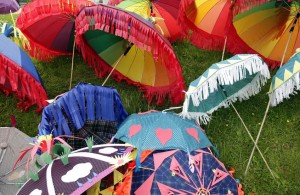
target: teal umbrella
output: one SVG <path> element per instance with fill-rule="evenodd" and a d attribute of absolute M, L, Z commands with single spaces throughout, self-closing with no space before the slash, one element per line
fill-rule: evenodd
<path fill-rule="evenodd" d="M 271 106 L 275 106 L 282 102 L 285 99 L 289 99 L 291 95 L 296 94 L 300 89 L 300 51 L 298 51 L 287 63 L 280 68 L 272 78 L 271 87 L 270 85 L 269 95 L 271 102 Z"/>
<path fill-rule="evenodd" d="M 179 149 L 188 152 L 198 149 L 204 148 L 212 145 L 202 129 L 191 120 L 181 118 L 177 114 L 170 112 L 158 112 L 151 112 L 143 114 L 133 114 L 126 118 L 124 122 L 120 126 L 115 136 L 115 138 L 123 141 L 129 143 L 134 146 L 139 150 L 160 150 Z"/>
<path fill-rule="evenodd" d="M 139 154 L 144 150 L 160 150 L 179 149 L 189 153 L 190 152 L 197 149 L 205 148 L 209 146 L 213 146 L 201 128 L 197 125 L 192 120 L 184 119 L 180 117 L 176 114 L 171 112 L 149 112 L 144 114 L 133 114 L 126 118 L 120 126 L 114 138 L 121 140 L 128 143 L 132 145 L 138 149 L 137 162 L 137 169 L 139 166 Z"/>
<path fill-rule="evenodd" d="M 227 107 L 231 105 L 237 114 L 253 143 L 254 143 L 271 174 L 272 172 L 262 153 L 259 149 L 243 120 L 233 105 L 232 102 L 245 100 L 258 93 L 263 85 L 266 84 L 267 80 L 270 76 L 267 64 L 256 54 L 239 54 L 228 59 L 214 64 L 207 69 L 202 75 L 191 83 L 187 92 L 186 93 L 182 111 L 180 115 L 184 118 L 194 119 L 198 121 L 198 123 L 202 123 L 206 124 L 210 119 L 210 115 L 216 110 L 222 107 Z"/>
<path fill-rule="evenodd" d="M 270 76 L 268 67 L 258 55 L 254 54 L 239 54 L 228 59 L 211 65 L 203 74 L 191 83 L 185 96 L 185 100 L 183 106 L 183 110 L 181 114 L 184 118 L 195 119 L 199 122 L 206 124 L 210 119 L 209 115 L 221 107 L 228 107 L 231 102 L 246 100 L 251 96 L 257 94 Z"/>

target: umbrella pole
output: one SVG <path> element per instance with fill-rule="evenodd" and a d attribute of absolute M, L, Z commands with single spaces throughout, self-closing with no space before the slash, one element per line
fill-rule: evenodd
<path fill-rule="evenodd" d="M 74 39 L 73 48 L 72 55 L 72 59 L 71 70 L 70 81 L 69 86 L 69 90 L 71 90 L 73 77 L 74 62 L 75 45 L 75 37 Z"/>
<path fill-rule="evenodd" d="M 292 26 L 289 32 L 290 33 L 285 48 L 281 62 L 280 67 L 282 67 L 283 63 L 286 53 L 287 49 L 289 45 L 292 34 L 294 30 L 296 24 L 300 16 L 300 12 L 298 12 L 296 16 Z M 270 107 L 271 102 L 271 98 L 269 98 L 269 101 L 264 115 L 263 120 L 260 127 L 257 137 L 255 141 L 255 144 L 257 144 L 262 130 Z M 255 146 L 254 146 L 251 153 L 250 157 L 248 161 L 248 163 L 244 174 L 246 175 L 248 171 L 249 167 L 253 157 L 255 149 Z"/>
<path fill-rule="evenodd" d="M 227 36 L 225 36 L 224 44 L 222 53 L 222 57 L 221 62 L 222 60 L 223 62 L 225 53 L 227 41 Z"/>
<path fill-rule="evenodd" d="M 263 154 L 259 148 L 256 142 L 250 132 L 243 120 L 239 113 L 238 112 L 235 107 L 230 100 L 230 104 L 236 113 L 243 125 L 251 139 L 254 144 L 254 148 L 256 148 L 261 156 L 267 167 L 269 171 L 273 177 L 274 178 L 275 178 L 271 169 L 263 155 Z M 248 168 L 248 165 L 247 166 Z M 245 173 L 246 175 L 246 172 Z"/>
<path fill-rule="evenodd" d="M 111 75 L 118 65 L 121 60 L 124 56 L 124 54 L 122 54 L 117 61 L 113 67 L 113 68 L 108 75 L 104 81 L 102 85 L 103 86 L 104 86 Z"/>
<path fill-rule="evenodd" d="M 103 86 L 104 86 L 111 75 L 116 68 L 123 57 L 126 56 L 126 55 L 129 51 L 133 45 L 131 42 L 130 44 L 125 51 L 119 58 L 113 67 L 113 68 L 110 72 L 109 74 L 104 81 L 102 85 Z"/>

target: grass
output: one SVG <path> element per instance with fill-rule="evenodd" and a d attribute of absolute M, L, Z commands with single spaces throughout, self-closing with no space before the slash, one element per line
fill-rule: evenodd
<path fill-rule="evenodd" d="M 224 108 L 220 109 L 214 113 L 211 121 L 207 126 L 203 126 L 206 130 L 208 136 L 215 146 L 219 149 L 220 155 L 220 159 L 228 168 L 235 167 L 235 177 L 241 180 L 245 194 L 300 194 L 300 188 L 299 184 L 300 162 L 300 100 L 299 95 L 294 95 L 291 99 L 287 100 L 270 110 L 258 145 L 263 153 L 276 176 L 275 181 L 271 176 L 257 151 L 255 154 L 249 172 L 245 177 L 244 173 L 253 145 L 250 139 L 232 108 Z M 211 64 L 220 61 L 221 57 L 221 52 L 206 51 L 198 49 L 187 42 L 173 44 L 174 49 L 182 66 L 183 75 L 185 80 L 186 86 L 193 80 L 203 73 Z M 71 57 L 60 57 L 49 63 L 44 63 L 33 60 L 44 82 L 49 99 L 61 93 L 68 91 L 71 65 Z M 37 126 L 40 120 L 41 115 L 34 113 L 34 107 L 27 112 L 21 112 L 15 106 L 17 102 L 14 96 L 6 96 L 0 92 L 0 126 L 11 126 L 9 116 L 14 115 L 17 120 L 17 127 L 24 132 L 32 136 L 37 135 Z M 263 87 L 260 93 L 246 101 L 234 103 L 254 137 L 257 135 L 268 101 L 267 93 L 271 81 Z M 118 91 L 122 99 L 124 105 L 128 113 L 134 113 L 151 109 L 161 110 L 170 107 L 167 103 L 163 106 L 148 105 L 142 94 L 134 87 L 123 82 L 117 83 L 113 79 L 109 79 L 107 86 L 115 87 Z M 96 77 L 94 71 L 87 66 L 83 61 L 80 55 L 76 54 L 75 58 L 73 87 L 79 82 L 84 82 L 101 85 L 103 80 Z M 226 54 L 226 58 L 230 57 L 230 54 Z M 8 21 L 9 16 L 5 16 Z M 276 71 L 272 71 L 273 76 Z"/>

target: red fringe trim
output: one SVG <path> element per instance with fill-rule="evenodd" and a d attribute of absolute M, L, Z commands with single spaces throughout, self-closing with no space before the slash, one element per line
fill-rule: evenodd
<path fill-rule="evenodd" d="M 60 51 L 54 51 L 42 45 L 35 42 L 35 38 L 30 36 L 26 33 L 26 29 L 41 19 L 53 15 L 57 15 L 59 14 L 63 17 L 67 17 L 65 15 L 73 16 L 75 17 L 83 7 L 88 6 L 94 5 L 94 3 L 90 1 L 86 0 L 36 0 L 29 3 L 23 7 L 21 12 L 16 21 L 16 25 L 23 33 L 30 42 L 30 48 L 25 46 L 24 47 L 29 53 L 33 57 L 39 60 L 45 61 L 49 61 L 54 57 L 64 55 L 70 55 L 73 53 L 69 53 Z"/>
<path fill-rule="evenodd" d="M 14 92 L 17 98 L 21 102 L 16 105 L 23 111 L 26 111 L 35 104 L 39 107 L 34 111 L 38 112 L 42 110 L 48 103 L 46 101 L 48 98 L 45 91 L 43 86 L 33 77 L 20 67 L 15 65 L 15 63 L 11 60 L 0 54 L 0 89 L 4 91 L 8 95 L 13 92 Z"/>
<path fill-rule="evenodd" d="M 149 104 L 156 98 L 156 104 L 162 104 L 167 95 L 169 96 L 171 105 L 176 105 L 183 101 L 185 88 L 180 64 L 170 44 L 155 28 L 150 26 L 146 23 L 130 14 L 129 12 L 113 7 L 98 5 L 99 6 L 87 7 L 82 11 L 80 13 L 76 19 L 76 43 L 78 48 L 82 53 L 84 60 L 88 63 L 90 67 L 93 67 L 98 77 L 102 77 L 111 71 L 112 67 L 99 57 L 97 53 L 90 47 L 83 37 L 83 34 L 88 30 L 102 30 L 108 33 L 116 35 L 124 38 L 136 45 L 138 47 L 152 53 L 153 57 L 156 59 L 163 59 L 169 74 L 169 78 L 175 78 L 173 83 L 167 86 L 162 87 L 148 86 L 133 81 L 123 75 L 119 72 L 115 70 L 112 75 L 118 81 L 124 80 L 131 84 L 138 86 L 140 90 L 144 92 Z M 92 17 L 96 24 L 90 27 L 90 21 Z M 98 13 L 107 13 L 105 14 L 96 14 Z"/>

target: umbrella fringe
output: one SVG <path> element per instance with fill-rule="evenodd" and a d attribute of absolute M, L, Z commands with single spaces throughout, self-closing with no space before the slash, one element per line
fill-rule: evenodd
<path fill-rule="evenodd" d="M 39 107 L 34 111 L 38 112 L 42 110 L 48 103 L 44 100 L 48 100 L 46 92 L 43 86 L 34 78 L 28 73 L 20 67 L 16 66 L 14 62 L 2 55 L 0 55 L 0 89 L 4 91 L 8 95 L 13 92 L 14 92 L 17 98 L 20 102 L 16 106 L 20 108 L 25 111 L 35 104 Z"/>
<path fill-rule="evenodd" d="M 30 55 L 39 60 L 45 61 L 49 61 L 53 58 L 57 56 L 66 55 L 72 55 L 72 51 L 68 52 L 58 51 L 54 51 L 36 42 L 34 42 L 32 37 L 26 33 L 26 28 L 39 20 L 44 18 L 50 14 L 53 15 L 61 15 L 67 19 L 73 18 L 75 21 L 75 17 L 81 9 L 82 7 L 87 6 L 94 5 L 94 3 L 90 1 L 76 0 L 67 0 L 69 1 L 61 0 L 51 0 L 53 1 L 36 0 L 24 6 L 16 22 L 16 26 L 21 30 L 28 40 L 31 47 L 25 46 L 24 47 L 30 54 Z M 65 16 L 62 15 L 65 14 Z"/>
<path fill-rule="evenodd" d="M 269 94 L 269 95 L 271 102 L 271 106 L 275 106 L 280 103 L 283 102 L 283 99 L 289 99 L 290 97 L 290 95 L 294 95 L 298 92 L 294 90 L 300 90 L 300 72 L 296 72 L 298 73 L 294 74 L 293 78 L 291 78 L 287 81 L 283 83 L 280 87 L 277 88 Z"/>
<path fill-rule="evenodd" d="M 259 79 L 253 79 L 258 83 L 254 87 L 260 87 L 260 82 L 263 86 L 270 77 L 270 74 L 267 65 L 256 55 L 252 56 L 254 57 L 249 58 L 237 63 L 233 64 L 229 67 L 225 67 L 218 70 L 219 74 L 215 74 L 209 77 L 210 78 L 199 86 L 197 86 L 196 92 L 186 93 L 186 97 L 191 97 L 195 106 L 198 106 L 201 101 L 207 99 L 210 93 L 212 93 L 217 90 L 219 85 L 231 85 L 235 82 L 239 81 L 247 77 L 247 71 L 250 76 L 257 73 L 260 75 Z"/>
<path fill-rule="evenodd" d="M 102 30 L 108 33 L 124 38 L 137 46 L 138 48 L 143 49 L 151 53 L 155 59 L 162 59 L 166 66 L 170 79 L 174 81 L 166 86 L 161 86 L 157 87 L 153 86 L 145 86 L 126 77 L 116 70 L 112 74 L 117 81 L 125 80 L 129 83 L 138 86 L 140 90 L 145 92 L 145 96 L 148 100 L 149 104 L 152 101 L 155 95 L 157 104 L 162 104 L 166 96 L 169 95 L 171 104 L 174 105 L 179 104 L 184 98 L 184 94 L 182 92 L 185 88 L 183 78 L 181 72 L 181 67 L 170 43 L 151 26 L 141 22 L 142 21 L 129 15 L 126 11 L 116 8 L 101 6 L 96 6 L 94 7 L 90 7 L 80 13 L 76 20 L 76 30 L 77 34 L 76 39 L 76 43 L 78 48 L 81 52 L 84 60 L 87 62 L 90 67 L 93 67 L 96 73 L 100 78 L 109 73 L 112 67 L 99 57 L 99 55 L 91 48 L 83 37 L 83 34 L 88 30 Z M 92 20 L 87 20 L 86 16 L 93 17 L 94 24 L 91 26 L 90 24 Z M 105 14 L 96 14 L 98 13 L 107 13 Z"/>
<path fill-rule="evenodd" d="M 271 77 L 267 66 L 256 54 L 255 57 L 248 58 L 246 62 L 244 61 L 241 63 L 236 63 L 236 66 L 229 68 L 224 68 L 220 74 L 211 76 L 210 79 L 213 81 L 208 81 L 204 82 L 201 86 L 196 89 L 196 92 L 190 94 L 186 93 L 186 99 L 183 106 L 183 110 L 181 116 L 191 119 L 195 119 L 199 122 L 206 124 L 210 119 L 209 115 L 218 109 L 222 107 L 228 108 L 231 102 L 229 101 L 234 102 L 238 100 L 241 101 L 249 99 L 250 97 L 259 93 L 262 86 L 266 84 L 267 80 Z M 235 82 L 246 78 L 246 74 L 245 70 L 247 70 L 250 75 L 257 74 L 252 80 L 252 81 L 245 86 L 238 92 L 229 97 L 224 101 L 217 106 L 210 110 L 205 113 L 195 112 L 188 112 L 190 101 L 191 99 L 193 106 L 200 106 L 202 101 L 207 99 L 210 93 L 213 93 L 218 87 L 218 85 L 231 85 Z"/>

